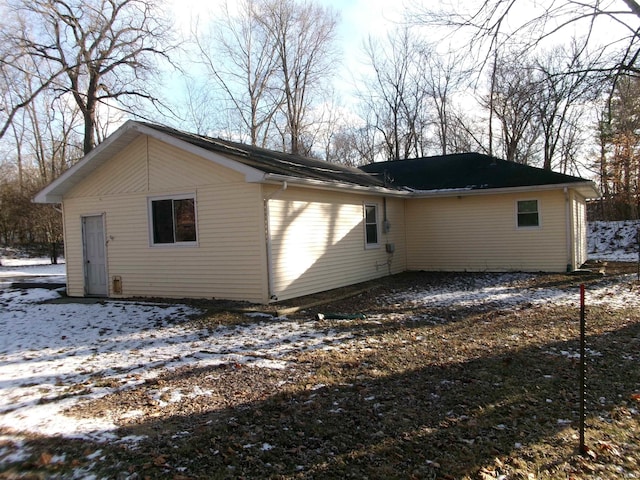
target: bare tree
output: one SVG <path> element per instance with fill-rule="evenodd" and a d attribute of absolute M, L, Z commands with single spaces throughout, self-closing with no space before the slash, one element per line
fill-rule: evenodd
<path fill-rule="evenodd" d="M 532 65 L 526 59 L 512 53 L 500 56 L 496 56 L 490 73 L 492 90 L 485 103 L 486 108 L 490 109 L 493 118 L 499 122 L 502 138 L 502 149 L 504 158 L 510 161 L 526 164 L 532 163 L 533 146 L 538 137 L 539 130 L 538 125 L 534 120 L 537 110 L 536 100 L 537 86 L 534 79 Z"/>
<path fill-rule="evenodd" d="M 521 51 L 532 49 L 559 34 L 576 31 L 582 31 L 580 50 L 586 48 L 599 49 L 601 58 L 609 58 L 608 63 L 595 67 L 598 71 L 640 73 L 637 62 L 640 51 L 640 3 L 635 0 L 622 0 L 625 7 L 614 1 L 601 1 L 587 2 L 580 0 L 541 1 L 533 0 L 478 0 L 459 3 L 460 8 L 454 8 L 451 3 L 439 3 L 440 8 L 418 7 L 412 13 L 411 17 L 416 23 L 455 29 L 456 32 L 469 32 L 468 44 L 484 50 L 485 65 L 496 48 L 519 46 Z"/>
<path fill-rule="evenodd" d="M 442 154 L 446 155 L 450 150 L 457 151 L 456 143 L 460 138 L 456 140 L 454 132 L 456 128 L 456 123 L 459 119 L 455 113 L 453 99 L 470 74 L 463 56 L 454 54 L 444 55 L 438 54 L 434 47 L 428 47 L 422 50 L 422 60 L 425 66 L 424 76 L 426 81 L 427 93 L 430 98 L 435 114 L 434 123 L 437 143 Z"/>
<path fill-rule="evenodd" d="M 603 192 L 605 196 L 604 200 L 610 204 L 606 208 L 615 219 L 639 218 L 640 212 L 640 82 L 637 77 L 625 76 L 619 78 L 612 99 L 601 120 L 599 127 L 599 133 L 601 149 L 599 167 Z"/>
<path fill-rule="evenodd" d="M 194 35 L 200 56 L 200 60 L 213 81 L 221 88 L 225 98 L 229 101 L 235 117 L 239 118 L 239 124 L 235 126 L 238 134 L 248 137 L 252 145 L 266 146 L 274 118 L 283 101 L 282 94 L 278 91 L 276 83 L 276 73 L 278 60 L 275 42 L 265 24 L 259 17 L 260 0 L 241 0 L 236 6 L 235 13 L 231 11 L 227 2 L 222 9 L 221 17 L 212 23 L 208 32 L 201 33 L 196 29 Z"/>
<path fill-rule="evenodd" d="M 365 51 L 373 72 L 372 77 L 366 81 L 363 91 L 359 94 L 361 101 L 368 110 L 373 121 L 372 126 L 382 139 L 386 159 L 393 160 L 423 155 L 427 145 L 426 133 L 429 120 L 427 105 L 428 94 L 423 59 L 420 53 L 422 46 L 410 32 L 409 28 L 405 27 L 388 35 L 384 44 L 370 38 L 365 45 Z"/>
<path fill-rule="evenodd" d="M 19 0 L 14 10 L 17 17 L 17 24 L 23 27 L 14 33 L 16 48 L 30 59 L 31 63 L 47 72 L 36 75 L 40 82 L 32 89 L 33 97 L 45 89 L 52 89 L 60 96 L 70 95 L 83 116 L 83 149 L 86 154 L 102 140 L 103 130 L 100 126 L 99 105 L 120 104 L 131 111 L 129 102 L 140 100 L 159 102 L 146 81 L 155 68 L 155 58 L 167 56 L 165 43 L 170 36 L 169 24 L 164 23 L 152 0 Z"/>
<path fill-rule="evenodd" d="M 21 46 L 16 44 L 16 31 L 22 31 L 26 28 L 19 18 L 13 22 L 7 18 L 7 12 L 0 12 L 3 14 L 0 22 L 0 96 L 2 100 L 0 107 L 0 140 L 9 130 L 16 115 L 27 106 L 41 93 L 51 87 L 62 73 L 61 69 L 51 70 L 49 65 L 38 58 L 30 56 Z"/>
<path fill-rule="evenodd" d="M 78 107 L 52 95 L 52 92 L 44 92 L 25 108 L 23 118 L 19 125 L 14 121 L 16 129 L 20 128 L 23 132 L 23 136 L 19 150 L 29 157 L 28 163 L 33 167 L 32 175 L 36 184 L 45 185 L 56 178 L 82 157 L 82 137 L 75 133 L 77 127 L 82 124 L 82 116 Z"/>
<path fill-rule="evenodd" d="M 554 166 L 554 161 L 564 169 L 568 167 L 579 136 L 580 122 L 585 110 L 584 105 L 596 99 L 597 92 L 606 84 L 600 76 L 592 75 L 596 62 L 585 58 L 584 51 L 574 43 L 569 48 L 557 47 L 538 56 L 536 63 L 537 89 L 535 100 L 537 111 L 536 118 L 542 130 L 543 168 L 550 170 Z"/>
<path fill-rule="evenodd" d="M 304 138 L 313 122 L 311 106 L 315 101 L 319 101 L 325 88 L 325 82 L 332 77 L 337 61 L 337 52 L 335 44 L 336 27 L 338 18 L 337 13 L 332 9 L 323 7 L 308 0 L 300 2 L 293 0 L 264 0 L 257 7 L 258 19 L 274 44 L 277 61 L 276 68 L 278 83 L 283 99 L 282 113 L 284 117 L 284 124 L 278 127 L 290 153 L 300 154 L 309 153 L 312 145 L 305 145 Z"/>
<path fill-rule="evenodd" d="M 228 103 L 229 136 L 247 138 L 251 144 L 262 146 L 277 146 L 292 153 L 311 154 L 323 113 L 319 106 L 323 100 L 337 61 L 335 34 L 338 16 L 334 10 L 322 7 L 310 0 L 241 0 L 232 9 L 228 3 L 222 10 L 221 16 L 210 25 L 209 32 L 194 31 L 201 61 L 214 86 L 220 87 L 221 98 Z"/>

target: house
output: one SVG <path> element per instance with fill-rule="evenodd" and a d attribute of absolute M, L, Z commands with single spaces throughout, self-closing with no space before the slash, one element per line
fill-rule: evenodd
<path fill-rule="evenodd" d="M 359 169 L 183 132 L 161 125 L 129 121 L 85 157 L 35 196 L 37 203 L 62 203 L 68 292 L 70 296 L 223 298 L 263 303 L 292 298 L 410 270 L 509 271 L 562 271 L 578 268 L 586 259 L 586 222 L 585 199 L 599 196 L 592 182 L 476 154 L 457 155 L 371 164 Z"/>

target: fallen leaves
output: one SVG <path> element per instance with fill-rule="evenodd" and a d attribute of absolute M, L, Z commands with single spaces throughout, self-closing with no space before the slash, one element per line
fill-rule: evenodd
<path fill-rule="evenodd" d="M 37 464 L 39 466 L 47 466 L 51 464 L 53 458 L 52 454 L 46 451 L 40 454 Z"/>

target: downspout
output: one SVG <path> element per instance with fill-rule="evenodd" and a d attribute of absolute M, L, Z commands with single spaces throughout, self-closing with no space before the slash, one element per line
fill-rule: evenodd
<path fill-rule="evenodd" d="M 272 247 L 270 227 L 269 201 L 278 194 L 284 192 L 288 186 L 286 181 L 284 181 L 281 187 L 264 198 L 264 209 L 265 231 L 265 244 L 267 260 L 267 277 L 269 301 L 274 302 L 278 300 L 277 296 L 273 290 L 273 268 Z"/>
<path fill-rule="evenodd" d="M 574 248 L 572 223 L 572 219 L 569 192 L 567 187 L 564 187 L 563 190 L 565 198 L 565 213 L 566 235 L 566 243 L 567 259 L 566 272 L 570 272 L 573 271 Z"/>

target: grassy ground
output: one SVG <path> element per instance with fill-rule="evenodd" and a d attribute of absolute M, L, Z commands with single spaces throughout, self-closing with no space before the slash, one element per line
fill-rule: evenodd
<path fill-rule="evenodd" d="M 213 369 L 173 371 L 134 390 L 123 391 L 81 407 L 74 415 L 116 415 L 125 411 L 142 410 L 144 415 L 122 421 L 119 434 L 143 437 L 135 443 L 92 444 L 86 441 L 27 437 L 25 441 L 34 452 L 30 460 L 1 468 L 0 478 L 73 478 L 74 472 L 89 470 L 99 478 L 166 479 L 268 478 L 277 479 L 329 478 L 450 479 L 583 479 L 640 478 L 640 315 L 635 308 L 588 308 L 588 335 L 586 456 L 578 454 L 579 399 L 579 309 L 528 305 L 515 308 L 415 308 L 409 305 L 374 300 L 392 291 L 430 282 L 447 282 L 448 275 L 418 274 L 401 276 L 372 285 L 369 292 L 321 308 L 325 311 L 365 312 L 367 319 L 325 320 L 326 328 L 347 330 L 353 338 L 325 350 L 301 351 L 291 356 L 292 367 L 284 370 L 269 370 L 231 365 Z M 185 388 L 191 384 L 211 391 L 211 395 L 173 402 L 162 408 L 148 394 L 160 387 Z M 599 281 L 596 277 L 541 275 L 533 281 L 562 288 L 575 288 L 577 282 Z M 215 324 L 248 321 L 234 313 L 216 312 L 196 321 Z M 316 312 L 309 311 L 295 315 L 290 321 L 304 321 Z"/>

